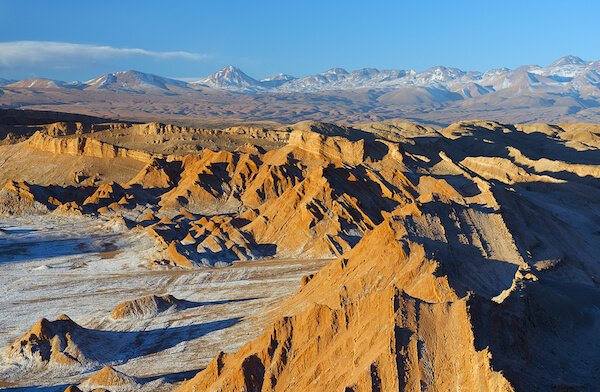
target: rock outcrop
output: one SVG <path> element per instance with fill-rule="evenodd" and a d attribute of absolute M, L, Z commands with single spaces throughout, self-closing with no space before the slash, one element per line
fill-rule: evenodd
<path fill-rule="evenodd" d="M 116 320 L 127 318 L 142 318 L 151 317 L 163 312 L 183 306 L 182 301 L 169 294 L 163 295 L 155 295 L 153 294 L 120 303 L 115 307 L 111 313 L 111 317 Z"/>
<path fill-rule="evenodd" d="M 113 392 L 126 392 L 135 391 L 140 389 L 140 385 L 136 380 L 136 379 L 116 370 L 110 366 L 105 366 L 93 374 L 79 385 L 79 389 L 87 391 L 95 391 L 104 389 Z"/>
<path fill-rule="evenodd" d="M 70 385 L 63 391 L 66 392 L 83 392 L 78 387 L 74 385 Z"/>
<path fill-rule="evenodd" d="M 349 391 L 420 390 L 592 390 L 599 381 L 593 374 L 597 363 L 583 346 L 600 344 L 595 335 L 600 318 L 591 310 L 597 305 L 600 293 L 583 271 L 597 270 L 588 249 L 594 241 L 588 234 L 579 251 L 569 244 L 568 228 L 551 224 L 560 202 L 567 194 L 590 206 L 591 194 L 598 195 L 593 156 L 576 155 L 563 147 L 540 146 L 538 136 L 526 137 L 513 127 L 491 122 L 476 122 L 453 125 L 434 140 L 406 146 L 402 161 L 408 168 L 396 172 L 384 166 L 390 197 L 397 206 L 366 230 L 360 241 L 312 277 L 303 280 L 301 289 L 279 307 L 278 317 L 263 335 L 234 353 L 217 355 L 206 369 L 180 387 L 178 391 L 208 390 L 227 391 L 344 390 Z M 265 226 L 266 230 L 278 227 L 277 218 L 294 219 L 287 211 L 303 212 L 299 203 L 276 205 Z M 567 265 L 552 263 L 557 242 L 570 249 L 569 258 L 578 262 Z M 570 365 L 575 354 L 585 371 Z M 444 154 L 426 149 L 432 146 L 444 148 Z M 545 192 L 556 188 L 558 200 Z M 539 156 L 542 147 L 547 155 L 539 159 L 525 158 Z M 594 226 L 588 218 L 581 220 L 585 227 Z M 260 237 L 251 227 L 259 222 L 257 217 L 247 228 Z M 302 221 L 291 220 L 293 227 L 302 227 Z M 310 171 L 294 190 L 313 175 Z M 328 213 L 310 225 L 317 227 Z M 327 189 L 328 181 L 313 189 Z M 327 178 L 324 168 L 316 178 Z M 568 223 L 567 212 L 558 219 Z M 259 208 L 259 217 L 268 210 Z"/>
<path fill-rule="evenodd" d="M 181 171 L 181 163 L 177 161 L 168 161 L 159 158 L 155 158 L 142 169 L 133 179 L 129 181 L 129 185 L 139 185 L 145 188 L 153 189 L 156 188 L 166 189 L 174 186 L 178 182 Z"/>
<path fill-rule="evenodd" d="M 348 140 L 342 137 L 332 136 L 327 136 L 314 132 L 310 132 L 299 130 L 295 130 L 290 133 L 289 145 L 295 147 L 305 150 L 316 155 L 333 161 L 337 161 L 349 164 L 355 166 L 363 162 L 365 157 L 365 148 L 363 140 L 353 141 Z"/>
<path fill-rule="evenodd" d="M 426 256 L 431 246 L 418 234 L 429 232 L 433 239 L 442 234 L 429 226 L 436 218 L 423 219 L 426 214 L 414 206 L 408 205 L 396 211 L 362 239 L 356 247 L 328 265 L 303 286 L 301 290 L 284 304 L 285 314 L 263 335 L 234 354 L 219 354 L 203 372 L 180 387 L 178 391 L 208 390 L 221 391 L 239 391 L 332 390 L 373 391 L 396 390 L 421 391 L 424 387 L 436 390 L 487 390 L 512 391 L 511 384 L 490 365 L 488 351 L 476 349 L 468 310 L 469 296 L 461 297 L 465 285 L 489 288 L 489 296 L 499 292 L 511 283 L 511 275 L 518 267 L 506 271 L 503 281 L 499 282 L 497 277 L 489 276 L 487 283 L 470 282 L 470 277 L 446 276 L 442 272 L 448 267 L 443 260 L 434 260 Z M 450 244 L 459 238 L 445 237 Z M 500 247 L 489 238 L 489 245 Z"/>
<path fill-rule="evenodd" d="M 113 159 L 118 157 L 129 158 L 149 163 L 152 159 L 152 154 L 141 151 L 137 151 L 115 146 L 92 138 L 78 136 L 76 137 L 54 137 L 38 131 L 27 140 L 27 144 L 29 148 L 35 149 L 59 155 L 64 154 L 78 156 L 84 156 Z"/>
<path fill-rule="evenodd" d="M 29 183 L 22 181 L 18 182 L 10 180 L 0 190 L 0 216 L 5 215 L 36 214 L 46 213 L 49 211 L 47 207 L 39 201 L 40 197 L 37 198 L 32 191 Z"/>
<path fill-rule="evenodd" d="M 6 352 L 7 357 L 19 362 L 27 361 L 39 365 L 84 365 L 88 360 L 85 355 L 81 351 L 79 346 L 85 332 L 84 329 L 73 321 L 67 315 L 61 315 L 55 321 L 50 321 L 44 318 L 40 320 L 28 331 L 11 345 Z"/>

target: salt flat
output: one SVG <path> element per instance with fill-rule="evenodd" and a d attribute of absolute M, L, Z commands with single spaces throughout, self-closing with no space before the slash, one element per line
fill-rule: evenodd
<path fill-rule="evenodd" d="M 155 270 L 147 268 L 147 263 L 161 258 L 153 240 L 141 231 L 129 230 L 110 221 L 72 216 L 56 216 L 47 215 L 13 218 L 0 220 L 0 284 L 4 289 L 0 292 L 0 345 L 6 348 L 42 317 L 53 319 L 65 313 L 81 326 L 102 334 L 102 341 L 90 341 L 89 345 L 101 344 L 103 361 L 132 376 L 152 381 L 144 388 L 167 388 L 168 383 L 191 377 L 220 351 L 233 351 L 259 334 L 262 325 L 269 320 L 268 312 L 279 300 L 299 287 L 301 277 L 320 268 L 326 262 L 319 260 L 261 260 L 234 264 L 230 267 L 187 270 Z M 3 352 L 0 361 L 0 385 L 14 388 L 43 385 L 56 385 L 56 390 L 63 390 L 66 383 L 80 382 L 100 367 L 100 363 L 81 368 L 65 368 L 49 367 L 43 370 L 28 368 L 26 364 L 10 362 Z M 145 295 L 167 293 L 191 302 L 189 307 L 179 311 L 170 311 L 148 318 L 113 320 L 109 314 L 118 303 Z"/>

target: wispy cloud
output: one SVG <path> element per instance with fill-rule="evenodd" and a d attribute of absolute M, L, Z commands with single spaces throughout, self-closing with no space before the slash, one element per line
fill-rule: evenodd
<path fill-rule="evenodd" d="M 181 51 L 155 51 L 138 48 L 119 48 L 108 46 L 46 41 L 14 41 L 12 42 L 0 42 L 0 67 L 7 68 L 25 67 L 68 68 L 93 62 L 132 58 L 147 58 L 167 60 L 174 59 L 192 61 L 200 61 L 210 58 L 210 55 Z"/>

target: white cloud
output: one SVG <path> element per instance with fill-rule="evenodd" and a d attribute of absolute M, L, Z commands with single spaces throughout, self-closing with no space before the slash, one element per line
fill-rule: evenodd
<path fill-rule="evenodd" d="M 211 57 L 207 55 L 183 51 L 154 51 L 138 48 L 118 48 L 107 46 L 45 41 L 15 41 L 13 42 L 0 42 L 0 67 L 9 68 L 25 67 L 68 68 L 78 65 L 128 58 L 150 58 L 167 60 L 174 59 L 193 61 L 200 61 Z"/>

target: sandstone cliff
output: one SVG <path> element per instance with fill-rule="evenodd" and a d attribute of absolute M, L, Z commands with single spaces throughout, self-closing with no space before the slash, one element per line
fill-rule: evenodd
<path fill-rule="evenodd" d="M 310 132 L 299 130 L 294 130 L 290 135 L 288 145 L 300 148 L 318 156 L 335 161 L 339 161 L 354 166 L 363 162 L 364 158 L 364 141 L 360 140 L 355 142 L 350 141 L 341 137 L 328 137 L 315 132 Z"/>
<path fill-rule="evenodd" d="M 45 134 L 41 132 L 37 132 L 26 141 L 30 148 L 48 152 L 55 154 L 79 155 L 92 157 L 113 159 L 118 157 L 129 158 L 145 162 L 150 162 L 152 158 L 151 154 L 145 152 L 126 149 L 127 148 L 117 147 L 91 138 L 83 137 L 74 137 L 56 138 Z"/>

